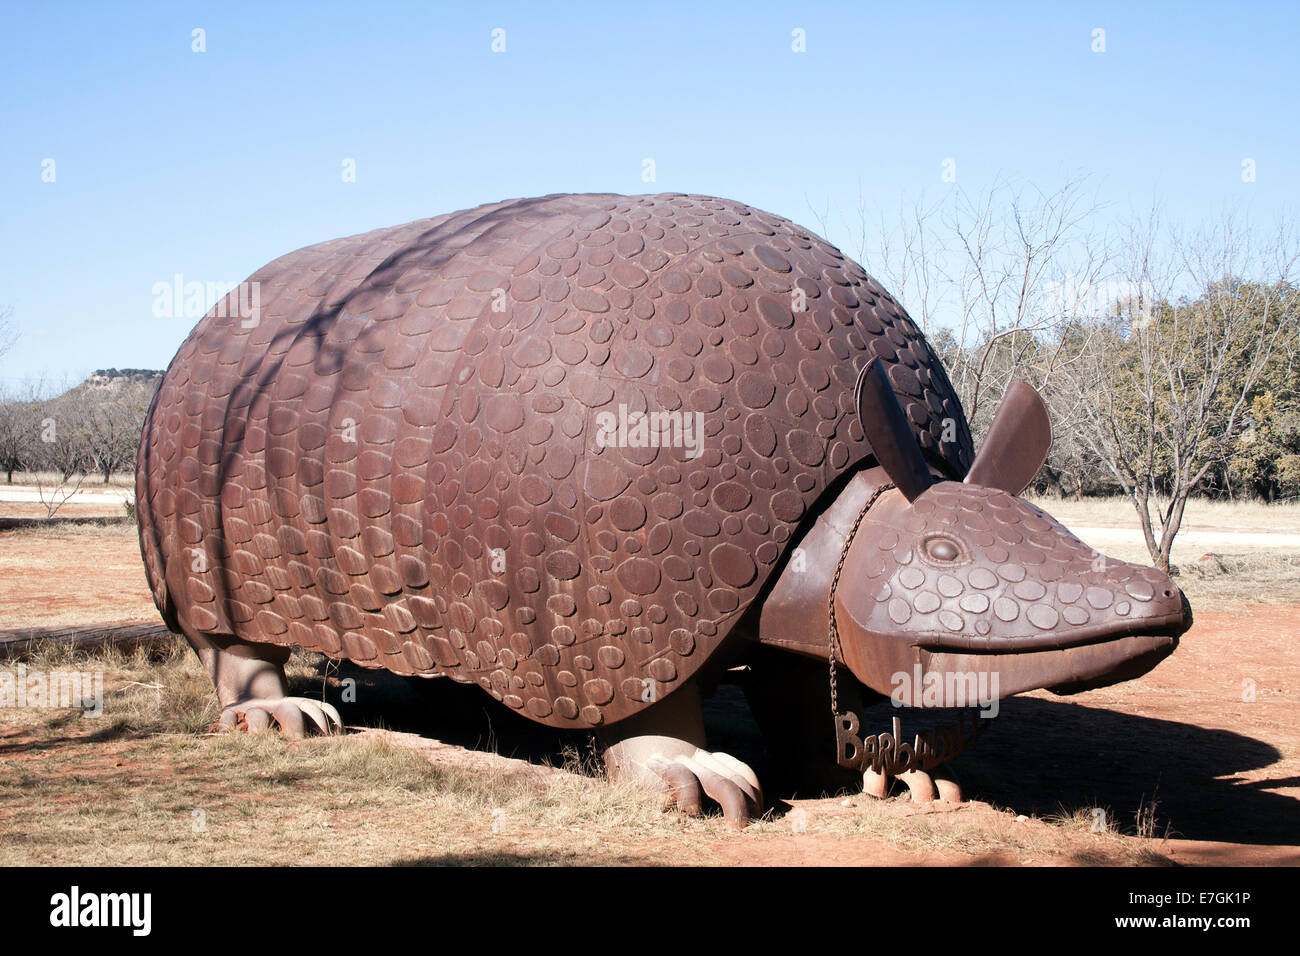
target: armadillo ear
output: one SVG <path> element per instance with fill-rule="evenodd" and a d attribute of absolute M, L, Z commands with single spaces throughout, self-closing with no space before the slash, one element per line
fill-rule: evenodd
<path fill-rule="evenodd" d="M 1017 496 L 1033 481 L 1046 460 L 1052 440 L 1050 419 L 1044 402 L 1036 390 L 1026 382 L 1014 380 L 1007 389 L 991 423 L 982 445 L 964 481 L 971 484 L 995 488 Z"/>
<path fill-rule="evenodd" d="M 880 362 L 874 357 L 860 373 L 855 389 L 858 414 L 865 434 L 879 465 L 883 467 L 893 483 L 909 501 L 914 500 L 935 482 L 925 461 L 912 429 Z"/>

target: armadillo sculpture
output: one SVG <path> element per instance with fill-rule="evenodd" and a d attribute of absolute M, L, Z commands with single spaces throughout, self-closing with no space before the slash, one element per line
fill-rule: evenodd
<path fill-rule="evenodd" d="M 922 699 L 913 676 L 993 675 L 998 697 L 1042 687 L 1068 693 L 1138 677 L 1171 652 L 1191 621 L 1182 593 L 1159 571 L 1103 558 L 1019 495 L 1046 458 L 1051 428 L 1036 392 L 1018 383 L 1006 395 L 978 456 L 947 373 L 905 311 L 856 264 L 804 228 L 737 202 L 701 196 L 596 194 L 513 200 L 311 246 L 271 262 L 200 321 L 169 366 L 146 417 L 137 468 L 137 509 L 146 575 L 165 623 L 191 643 L 217 686 L 223 728 L 279 726 L 288 735 L 338 722 L 332 707 L 286 694 L 283 666 L 292 645 L 388 671 L 475 683 L 507 707 L 552 727 L 596 729 L 611 774 L 653 782 L 690 813 L 706 793 L 741 823 L 763 805 L 758 779 L 742 762 L 706 749 L 699 688 L 755 653 L 778 688 L 786 661 L 839 659 L 858 683 L 911 706 L 965 706 L 950 690 Z"/>

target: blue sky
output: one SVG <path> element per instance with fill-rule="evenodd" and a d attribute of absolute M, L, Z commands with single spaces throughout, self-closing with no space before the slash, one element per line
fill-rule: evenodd
<path fill-rule="evenodd" d="M 311 243 L 506 198 L 558 192 L 698 192 L 735 198 L 817 228 L 812 209 L 830 208 L 828 239 L 852 248 L 845 221 L 863 197 L 873 213 L 911 195 L 940 196 L 942 160 L 954 158 L 960 187 L 974 191 L 1000 175 L 1050 190 L 1083 173 L 1114 208 L 1144 207 L 1158 196 L 1170 217 L 1191 223 L 1231 207 L 1262 213 L 1295 207 L 1300 194 L 1300 128 L 1296 124 L 1298 4 L 974 3 L 465 4 L 399 3 L 2 3 L 0 7 L 0 307 L 10 306 L 21 339 L 0 362 L 0 386 L 35 378 L 76 381 L 97 367 L 165 367 L 194 320 L 153 316 L 154 284 L 173 279 L 237 282 L 274 257 Z M 1255 159 L 1258 180 L 1242 183 L 1241 162 Z M 493 29 L 505 29 L 505 53 L 491 52 Z M 193 29 L 205 30 L 206 53 L 192 52 Z M 656 182 L 642 182 L 642 160 L 655 161 Z M 343 182 L 343 160 L 356 160 L 356 182 Z M 805 31 L 806 53 L 792 52 L 794 29 Z M 1091 50 L 1096 28 L 1105 29 L 1105 53 Z M 53 183 L 41 179 L 45 159 L 55 160 Z"/>

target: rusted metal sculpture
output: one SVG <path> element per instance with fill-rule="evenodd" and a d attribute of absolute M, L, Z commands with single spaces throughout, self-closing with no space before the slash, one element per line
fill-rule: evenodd
<path fill-rule="evenodd" d="M 147 576 L 164 621 L 193 644 L 217 685 L 224 727 L 328 728 L 338 715 L 314 701 L 286 698 L 282 665 L 293 645 L 404 674 L 472 681 L 505 705 L 547 725 L 599 731 L 610 771 L 665 785 L 681 809 L 698 811 L 702 789 L 739 822 L 762 807 L 761 789 L 749 767 L 705 748 L 698 687 L 764 645 L 825 662 L 833 690 L 840 661 L 861 684 L 913 706 L 967 706 L 942 679 L 954 674 L 996 675 L 996 697 L 1043 686 L 1067 693 L 1138 676 L 1173 650 L 1191 615 L 1179 591 L 1159 571 L 1104 559 L 1019 495 L 1046 457 L 1051 431 L 1039 396 L 1023 384 L 1010 389 L 978 457 L 948 375 L 904 310 L 854 262 L 794 223 L 734 202 L 701 196 L 560 195 L 510 201 L 312 246 L 278 259 L 249 278 L 254 294 L 221 303 L 193 329 L 166 373 L 146 419 L 137 472 L 137 510 Z M 863 768 L 872 793 L 901 766 L 875 744 Z"/>

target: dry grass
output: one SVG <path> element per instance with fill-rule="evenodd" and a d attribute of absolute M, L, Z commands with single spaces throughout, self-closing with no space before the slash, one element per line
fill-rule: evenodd
<path fill-rule="evenodd" d="M 1292 553 L 1270 554 L 1213 555 L 1204 560 L 1185 563 L 1178 566 L 1179 573 L 1175 580 L 1193 606 L 1219 607 L 1258 604 L 1292 606 L 1300 603 L 1300 554 Z"/>
<path fill-rule="evenodd" d="M 1293 537 L 1300 532 L 1300 503 L 1267 504 L 1256 501 L 1226 502 L 1191 499 L 1172 554 L 1177 583 L 1193 605 L 1300 604 L 1300 552 Z M 1084 540 L 1112 558 L 1147 565 L 1153 562 L 1140 537 L 1140 527 L 1132 504 L 1124 497 L 1075 500 L 1033 497 L 1029 500 L 1078 533 Z M 1099 534 L 1091 529 L 1120 529 L 1131 533 L 1118 541 L 1114 534 Z M 1239 541 L 1224 536 L 1237 533 L 1252 535 Z"/>
<path fill-rule="evenodd" d="M 101 475 L 92 473 L 85 476 L 81 486 L 85 491 L 122 490 L 134 490 L 135 477 L 133 468 L 125 472 L 114 473 L 106 486 Z M 39 483 L 46 488 L 57 487 L 63 480 L 61 474 L 51 471 L 30 472 L 26 471 L 15 471 L 11 485 L 0 481 L 0 488 L 6 487 L 35 489 Z M 70 487 L 75 485 L 80 475 L 73 475 L 65 484 Z"/>
<path fill-rule="evenodd" d="M 491 755 L 457 750 L 455 760 L 421 751 L 420 739 L 370 733 L 288 742 L 272 734 L 208 734 L 217 714 L 210 685 L 193 655 L 179 642 L 158 654 L 101 652 L 89 656 L 46 647 L 27 663 L 28 669 L 72 668 L 105 672 L 105 716 L 91 720 L 71 711 L 15 710 L 1 712 L 0 747 L 7 771 L 0 779 L 0 865 L 279 864 L 332 865 L 413 863 L 500 864 L 710 863 L 778 860 L 792 841 L 792 818 L 774 810 L 739 834 L 714 819 L 692 820 L 658 811 L 658 798 L 593 774 L 590 759 L 570 750 L 560 772 L 517 762 L 485 771 Z M 880 802 L 858 797 L 850 809 L 837 800 L 805 801 L 799 838 L 832 853 L 939 855 L 958 863 L 997 858 L 1037 861 L 1148 863 L 1152 846 L 1109 832 L 1080 841 L 1074 825 L 1021 819 L 979 804 L 940 812 L 921 811 L 902 797 Z M 301 684 L 319 677 L 319 659 L 296 653 L 289 669 Z"/>
<path fill-rule="evenodd" d="M 1181 530 L 1249 531 L 1295 533 L 1300 531 L 1300 502 L 1285 502 L 1270 504 L 1255 500 L 1243 500 L 1231 502 L 1194 498 L 1188 501 Z M 1129 499 L 1122 496 L 1088 498 L 1080 499 L 1030 496 L 1026 499 L 1051 514 L 1068 527 L 1081 526 L 1139 529 L 1137 514 Z M 1152 515 L 1165 506 L 1167 502 L 1153 502 Z"/>
<path fill-rule="evenodd" d="M 139 530 L 135 524 L 118 520 L 116 516 L 87 516 L 105 519 L 82 523 L 56 523 L 48 525 L 30 525 L 7 529 L 1 533 L 3 540 L 40 542 L 46 553 L 45 566 L 53 568 L 66 564 L 66 560 L 61 563 L 56 549 L 67 540 L 74 545 L 92 540 L 111 542 L 128 543 L 136 547 L 135 557 L 139 558 L 138 550 Z"/>
<path fill-rule="evenodd" d="M 639 813 L 650 818 L 654 808 L 636 805 L 607 788 L 567 786 L 510 776 L 496 777 L 461 768 L 437 766 L 419 755 L 381 740 L 353 737 L 285 743 L 270 735 L 231 735 L 196 738 L 165 736 L 129 741 L 112 749 L 114 772 L 91 771 L 85 748 L 61 747 L 50 752 L 39 768 L 21 767 L 0 783 L 0 802 L 21 801 L 27 810 L 6 820 L 0 858 L 3 865 L 58 864 L 277 864 L 334 865 L 448 861 L 513 862 L 618 861 L 622 855 L 601 845 Z M 522 829 L 533 835 L 521 847 Z"/>
<path fill-rule="evenodd" d="M 1174 581 L 1186 595 L 1194 610 L 1200 607 L 1237 607 L 1251 605 L 1289 606 L 1300 604 L 1300 552 L 1247 551 L 1239 553 L 1206 552 L 1194 548 L 1195 558 L 1188 560 L 1181 558 L 1174 563 Z M 1121 546 L 1100 548 L 1110 558 L 1149 566 L 1152 562 L 1144 546 Z"/>
<path fill-rule="evenodd" d="M 980 858 L 998 857 L 1023 862 L 1064 862 L 1121 865 L 1169 862 L 1159 851 L 1159 841 L 1137 841 L 1113 824 L 1097 832 L 1076 822 L 1081 819 L 1091 820 L 1091 808 L 1079 808 L 1062 816 L 1028 817 L 978 804 L 955 807 L 939 804 L 926 808 L 915 806 L 904 793 L 883 801 L 857 796 L 843 812 L 834 806 L 808 815 L 808 829 L 821 835 L 847 839 L 867 839 L 884 846 L 905 847 L 911 851 L 940 856 L 952 855 Z M 754 825 L 755 832 L 779 834 L 792 832 L 788 818 L 769 819 Z"/>
<path fill-rule="evenodd" d="M 90 720 L 68 711 L 9 711 L 0 748 L 10 753 L 0 784 L 0 865 L 166 863 L 298 863 L 328 865 L 457 859 L 484 862 L 564 862 L 579 855 L 612 862 L 623 854 L 604 851 L 592 827 L 607 835 L 644 821 L 659 826 L 664 819 L 643 795 L 573 774 L 484 774 L 470 767 L 434 763 L 418 752 L 375 737 L 357 735 L 286 742 L 271 734 L 206 734 L 216 719 L 215 695 L 193 655 L 179 648 L 154 660 L 141 653 L 126 657 L 110 652 L 86 658 L 49 648 L 27 663 L 28 668 L 103 669 L 106 673 L 105 716 Z M 510 834 L 524 828 L 539 832 L 521 857 Z M 300 676 L 315 675 L 313 661 L 301 654 L 292 668 Z"/>

